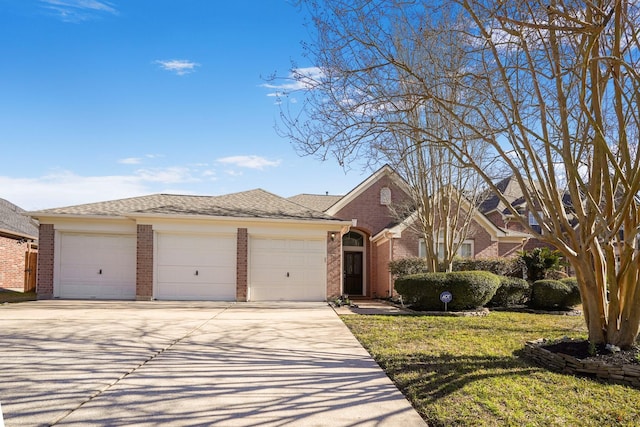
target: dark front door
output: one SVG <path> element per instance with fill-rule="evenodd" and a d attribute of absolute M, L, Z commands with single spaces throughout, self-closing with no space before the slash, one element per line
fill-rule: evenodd
<path fill-rule="evenodd" d="M 363 252 L 344 252 L 344 293 L 351 295 L 363 295 Z"/>

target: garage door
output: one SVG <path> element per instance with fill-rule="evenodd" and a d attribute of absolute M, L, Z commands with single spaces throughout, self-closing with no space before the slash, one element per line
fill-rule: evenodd
<path fill-rule="evenodd" d="M 60 233 L 60 261 L 59 277 L 57 281 L 58 291 L 55 295 L 64 298 L 75 298 L 84 299 L 88 298 L 105 299 L 134 299 L 136 294 L 136 236 L 112 235 L 92 235 L 70 234 Z"/>
<path fill-rule="evenodd" d="M 167 300 L 193 300 L 234 301 L 236 297 L 236 236 L 202 235 L 192 235 L 159 233 L 157 237 L 157 269 L 155 298 Z"/>
<path fill-rule="evenodd" d="M 249 268 L 250 272 L 249 297 L 251 301 L 322 301 L 326 299 L 326 242 L 322 240 L 307 240 L 285 239 L 251 238 L 250 243 Z"/>

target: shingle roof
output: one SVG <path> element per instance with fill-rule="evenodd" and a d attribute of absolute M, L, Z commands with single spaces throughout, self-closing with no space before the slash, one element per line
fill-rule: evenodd
<path fill-rule="evenodd" d="M 311 209 L 261 189 L 257 189 L 220 196 L 199 196 L 159 194 L 58 208 L 48 209 L 31 213 L 35 216 L 56 215 L 133 216 L 137 214 L 182 215 L 193 215 L 227 217 L 282 219 L 315 220 L 336 220 L 322 212 Z"/>
<path fill-rule="evenodd" d="M 514 176 L 510 176 L 496 183 L 498 189 L 511 204 L 518 201 L 518 199 L 522 198 L 522 192 Z M 493 191 L 488 191 L 487 196 L 482 201 L 478 209 L 481 213 L 486 214 L 494 210 L 497 210 L 504 213 L 507 208 L 499 197 Z"/>
<path fill-rule="evenodd" d="M 4 199 L 0 199 L 0 230 L 26 237 L 27 235 L 37 240 L 38 234 L 38 225 L 32 218 L 24 214 L 24 210 L 12 203 Z"/>
<path fill-rule="evenodd" d="M 288 200 L 311 209 L 319 211 L 324 212 L 340 200 L 341 200 L 343 196 L 333 195 L 300 194 L 299 194 L 288 198 Z"/>

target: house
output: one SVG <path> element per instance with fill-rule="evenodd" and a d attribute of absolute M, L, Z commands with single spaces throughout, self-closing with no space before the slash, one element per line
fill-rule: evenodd
<path fill-rule="evenodd" d="M 24 214 L 25 211 L 9 201 L 0 198 L 0 288 L 16 291 L 25 292 L 35 290 L 36 280 L 36 270 L 38 226 L 34 220 Z"/>
<path fill-rule="evenodd" d="M 407 185 L 391 167 L 384 166 L 344 196 L 302 194 L 286 199 L 260 189 L 220 196 L 153 195 L 31 212 L 40 222 L 38 298 L 80 298 L 158 300 L 299 301 L 322 301 L 346 294 L 362 297 L 387 297 L 393 294 L 393 285 L 387 265 L 390 260 L 420 254 L 420 238 L 406 222 L 398 222 L 391 213 L 390 206 L 408 199 Z M 506 255 L 521 247 L 527 235 L 502 229 L 478 211 L 475 221 L 474 235 L 469 237 L 469 255 L 485 257 Z"/>

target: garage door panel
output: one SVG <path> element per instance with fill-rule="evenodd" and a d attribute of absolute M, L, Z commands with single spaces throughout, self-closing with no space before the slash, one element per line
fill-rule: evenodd
<path fill-rule="evenodd" d="M 69 234 L 61 233 L 60 238 L 59 273 L 56 283 L 57 288 L 56 295 L 65 298 L 127 299 L 134 299 L 136 290 L 136 241 L 135 236 L 127 235 L 109 235 Z"/>
<path fill-rule="evenodd" d="M 160 233 L 158 237 L 156 288 L 155 296 L 159 299 L 188 300 L 235 300 L 236 292 L 236 237 L 207 234 L 200 235 Z"/>
<path fill-rule="evenodd" d="M 250 244 L 250 258 L 249 262 L 250 274 L 250 300 L 255 301 L 285 300 L 294 301 L 323 301 L 326 297 L 326 243 L 320 240 L 252 238 Z"/>

